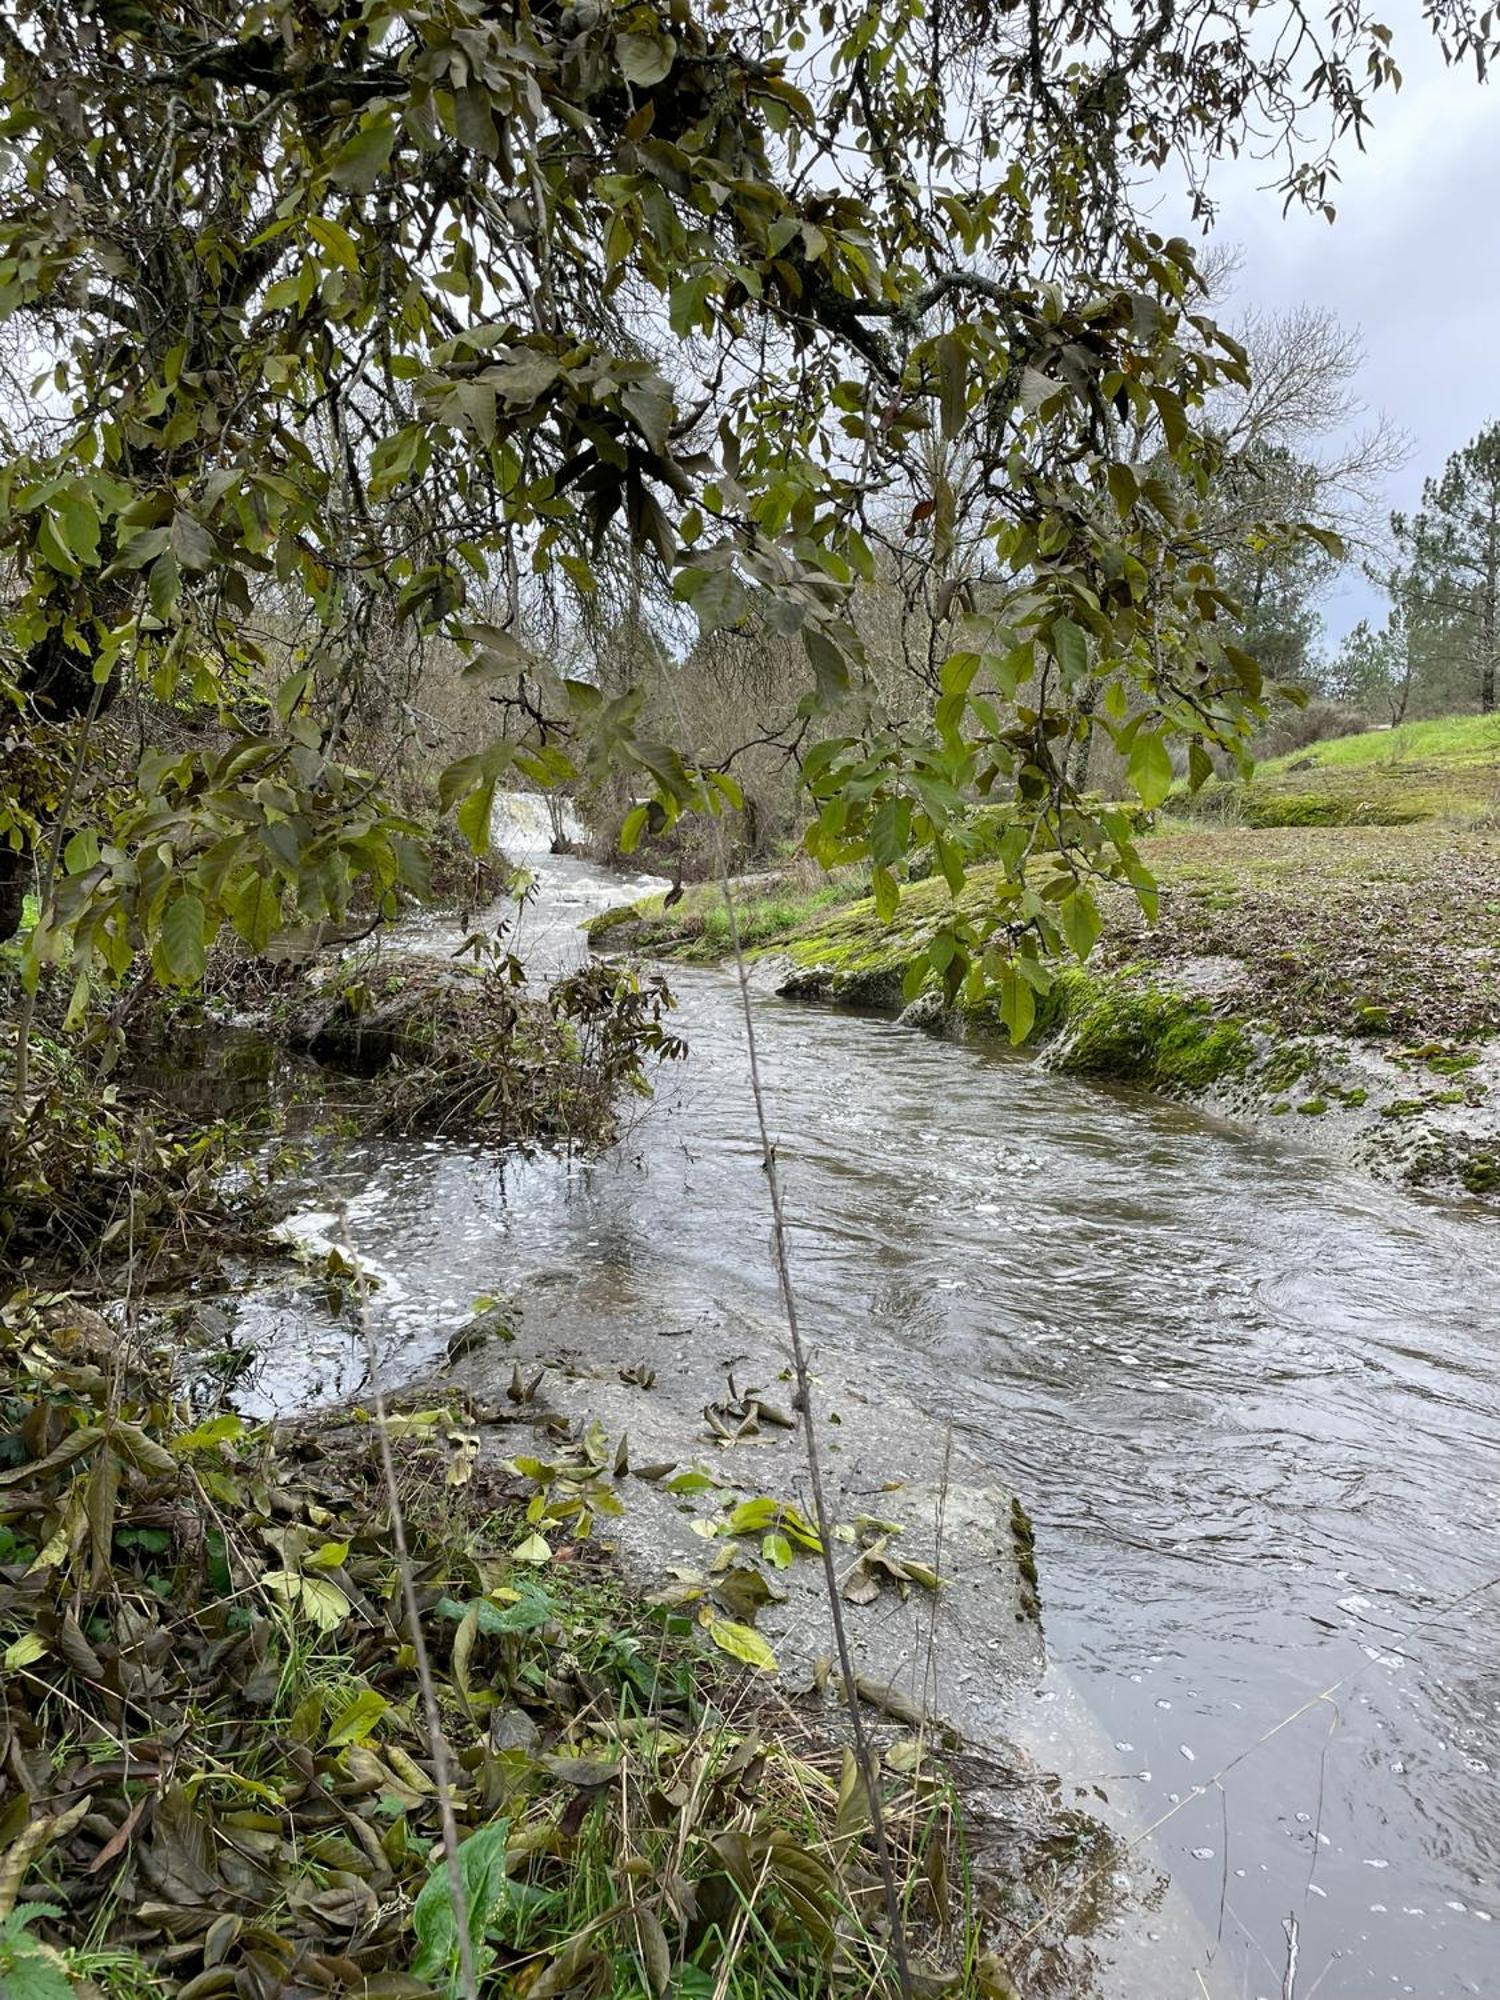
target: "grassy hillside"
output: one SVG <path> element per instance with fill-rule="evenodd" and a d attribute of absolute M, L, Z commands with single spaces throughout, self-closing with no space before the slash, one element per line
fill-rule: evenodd
<path fill-rule="evenodd" d="M 1219 818 L 1252 826 L 1389 825 L 1435 820 L 1470 826 L 1500 819 L 1500 714 L 1446 717 L 1332 739 L 1259 765 L 1249 786 L 1215 784 L 1184 808 L 1195 818 Z"/>
<path fill-rule="evenodd" d="M 1500 765 L 1500 712 L 1483 715 L 1459 715 L 1405 723 L 1394 729 L 1376 729 L 1328 740 L 1261 767 L 1265 774 L 1308 765 L 1320 769 L 1396 764 L 1420 765 Z"/>

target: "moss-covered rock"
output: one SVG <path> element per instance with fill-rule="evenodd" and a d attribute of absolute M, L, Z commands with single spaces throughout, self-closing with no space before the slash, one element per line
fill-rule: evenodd
<path fill-rule="evenodd" d="M 1058 1039 L 1048 1053 L 1049 1065 L 1072 1075 L 1142 1082 L 1158 1089 L 1188 1093 L 1204 1092 L 1249 1067 L 1254 1045 L 1242 1021 L 1216 1017 L 1207 1004 L 1125 974 L 1096 975 L 1081 967 L 1061 973 L 1044 1012 Z"/>

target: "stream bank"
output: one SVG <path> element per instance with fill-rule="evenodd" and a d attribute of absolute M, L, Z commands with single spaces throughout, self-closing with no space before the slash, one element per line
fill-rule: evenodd
<path fill-rule="evenodd" d="M 1487 942 L 1500 901 L 1500 861 L 1494 836 L 1410 826 L 1231 829 L 1170 825 L 1143 846 L 1162 884 L 1161 917 L 1150 925 L 1126 891 L 1104 894 L 1105 933 L 1087 965 L 1063 968 L 1038 1007 L 1029 1046 L 1058 1073 L 1151 1089 L 1290 1137 L 1329 1159 L 1403 1186 L 1472 1197 L 1500 1196 L 1500 954 Z M 955 913 L 945 885 L 936 879 L 907 884 L 893 920 L 884 923 L 852 872 L 823 884 L 796 870 L 777 879 L 753 878 L 736 888 L 737 919 L 758 986 L 779 995 L 892 1014 L 945 1035 L 1001 1036 L 991 1000 L 945 1006 L 930 992 L 909 1003 L 908 973 L 936 928 Z M 588 927 L 597 949 L 669 962 L 718 963 L 731 949 L 717 886 L 706 885 L 669 910 L 659 896 L 605 911 Z M 976 867 L 957 904 L 959 918 L 982 906 L 994 870 Z"/>
<path fill-rule="evenodd" d="M 488 1404 L 445 1385 L 437 1407 L 402 1399 L 262 1429 L 225 1410 L 186 1412 L 178 1395 L 179 1356 L 69 1300 L 15 1297 L 0 1305 L 0 1631 L 5 1643 L 4 1791 L 0 1798 L 0 1992 L 20 2000 L 141 2000 L 177 1990 L 196 1999 L 450 2000 L 463 1984 L 444 1843 L 456 1834 L 473 1963 L 486 1991 L 663 2000 L 668 1991 L 743 2000 L 839 1999 L 891 1989 L 891 1953 L 868 1803 L 831 1698 L 793 1700 L 735 1664 L 757 1643 L 742 1596 L 756 1570 L 722 1562 L 699 1589 L 645 1600 L 588 1528 L 619 1513 L 626 1463 L 594 1423 L 570 1429 L 529 1390 Z M 950 1763 L 906 1716 L 872 1726 L 889 1855 L 916 1990 L 931 2000 L 1075 2000 L 1092 1987 L 1071 1891 L 1097 1905 L 1097 1828 L 1054 1800 L 1025 1797 L 992 1758 Z"/>
<path fill-rule="evenodd" d="M 1278 1993 L 1287 1912 L 1298 1915 L 1305 1978 L 1324 2000 L 1367 2000 L 1384 1990 L 1441 2000 L 1494 1993 L 1500 1695 L 1494 1573 L 1500 1252 L 1479 1207 L 1416 1202 L 1282 1140 L 1286 1119 L 1257 1133 L 1136 1090 L 1065 1078 L 981 1040 L 949 1041 L 898 1024 L 756 994 L 752 997 L 771 1121 L 791 1205 L 794 1273 L 825 1396 L 848 1417 L 844 1384 L 874 1384 L 904 1433 L 952 1440 L 962 1485 L 1021 1494 L 1034 1522 L 1048 1667 L 1018 1688 L 1012 1738 L 1090 1795 L 1091 1811 L 1158 1826 L 1152 1843 L 1198 1920 L 1202 1970 L 1237 1996 Z M 362 1260 L 382 1278 L 369 1313 L 387 1381 L 447 1375 L 446 1348 L 485 1296 L 525 1301 L 515 1352 L 566 1357 L 576 1328 L 596 1328 L 622 1366 L 655 1366 L 657 1388 L 615 1387 L 636 1413 L 684 1377 L 684 1436 L 703 1431 L 702 1402 L 725 1391 L 683 1365 L 701 1341 L 712 1370 L 734 1353 L 744 1326 L 774 1328 L 777 1308 L 737 989 L 723 972 L 682 965 L 671 974 L 690 1051 L 606 1156 L 511 1155 L 449 1139 L 353 1138 L 318 1161 L 319 1201 L 345 1204 Z M 258 1287 L 235 1301 L 235 1341 L 261 1358 L 246 1404 L 261 1409 L 367 1396 L 362 1342 L 318 1283 L 299 1290 Z M 577 951 L 576 920 L 620 896 L 619 882 L 563 859 L 527 919 L 561 950 Z M 1143 1972 L 1128 2000 L 1201 2000 L 1196 1968 L 1180 1987 Z M 585 1414 L 592 1384 L 547 1383 L 561 1414 Z M 671 1546 L 703 1552 L 674 1511 Z M 431 950 L 454 948 L 435 921 Z"/>

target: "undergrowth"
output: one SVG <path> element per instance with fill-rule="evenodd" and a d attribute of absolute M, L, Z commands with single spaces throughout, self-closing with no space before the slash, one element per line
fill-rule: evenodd
<path fill-rule="evenodd" d="M 58 1271 L 96 1270 L 103 1262 L 124 1260 L 159 1278 L 192 1276 L 225 1250 L 253 1246 L 268 1215 L 259 1181 L 249 1170 L 246 1134 L 231 1121 L 181 1113 L 100 1073 L 90 1051 L 41 1035 L 32 1037 L 32 1089 L 23 1108 L 11 1106 L 14 1028 L 0 1024 L 0 1266 Z"/>
<path fill-rule="evenodd" d="M 382 2000 L 449 2000 L 459 1989 L 458 1930 L 442 1841 L 438 1749 L 425 1717 L 373 1419 L 361 1411 L 277 1431 L 180 1407 L 164 1356 L 129 1349 L 72 1299 L 15 1294 L 0 1314 L 0 1956 L 9 2000 L 279 2000 L 318 1993 Z M 485 1999 L 786 2000 L 887 1992 L 894 1984 L 865 1792 L 848 1752 L 704 1642 L 718 1619 L 711 1602 L 648 1605 L 630 1596 L 587 1532 L 625 1466 L 591 1441 L 556 1463 L 481 1464 L 475 1424 L 521 1420 L 521 1409 L 450 1407 L 388 1414 L 423 1636 L 436 1678 L 474 1963 Z M 881 1784 L 922 1991 L 998 1999 L 1014 1990 L 986 1938 L 950 1784 L 919 1737 L 886 1745 Z"/>

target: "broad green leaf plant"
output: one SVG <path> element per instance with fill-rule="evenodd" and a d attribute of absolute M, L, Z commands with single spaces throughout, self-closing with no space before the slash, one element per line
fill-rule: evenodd
<path fill-rule="evenodd" d="M 943 931 L 929 969 L 947 985 L 998 979 L 1018 1031 L 1052 952 L 1089 948 L 1099 877 L 1152 889 L 1124 818 L 1077 795 L 1068 752 L 1093 733 L 1111 737 L 1143 802 L 1161 801 L 1184 745 L 1193 782 L 1242 743 L 1266 701 L 1257 664 L 1220 637 L 1225 603 L 1195 517 L 1216 465 L 1198 414 L 1215 385 L 1244 379 L 1245 356 L 1203 313 L 1192 249 L 1137 223 L 1130 190 L 1142 174 L 1175 175 L 1207 217 L 1211 163 L 1256 129 L 1287 198 L 1327 207 L 1333 140 L 1363 133 L 1370 95 L 1398 81 L 1387 29 L 1356 0 L 1315 22 L 1291 1 L 1042 10 L 1010 0 L 796 0 L 769 8 L 715 0 L 10 0 L 0 8 L 0 315 L 13 333 L 0 541 L 8 581 L 0 616 L 0 934 L 16 932 L 28 889 L 40 896 L 25 975 L 56 966 L 74 981 L 74 1015 L 143 956 L 166 985 L 192 987 L 225 926 L 258 951 L 286 924 L 341 914 L 356 893 L 390 912 L 424 885 L 421 829 L 349 750 L 375 633 L 442 648 L 493 701 L 494 735 L 444 773 L 439 802 L 482 849 L 495 787 L 627 771 L 638 803 L 626 832 L 738 802 L 733 769 L 701 769 L 690 744 L 642 740 L 638 704 L 575 672 L 560 706 L 540 693 L 549 603 L 598 604 L 627 568 L 664 607 L 680 642 L 753 616 L 804 648 L 807 689 L 788 754 L 802 756 L 816 857 L 870 862 L 881 908 L 895 908 L 904 860 L 925 847 L 958 894 L 975 803 L 1004 804 L 1012 820 L 994 900 Z M 850 606 L 882 539 L 937 578 L 931 697 L 915 715 L 891 716 L 871 686 Z M 1447 55 L 1485 64 L 1495 23 L 1466 0 L 1426 0 Z M 1295 21 L 1307 84 L 1291 82 L 1274 30 Z"/>

